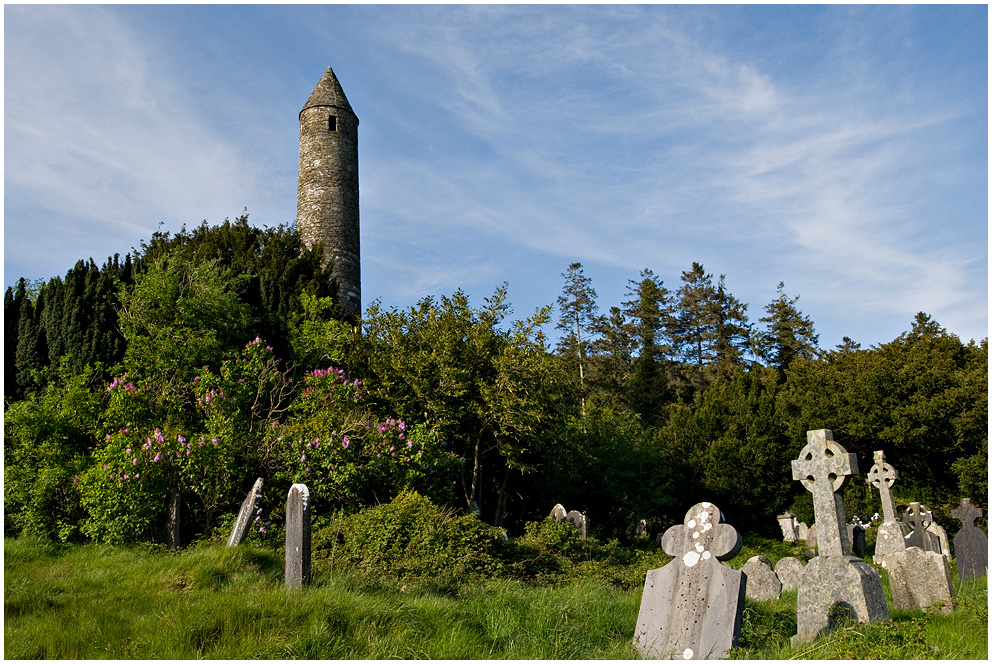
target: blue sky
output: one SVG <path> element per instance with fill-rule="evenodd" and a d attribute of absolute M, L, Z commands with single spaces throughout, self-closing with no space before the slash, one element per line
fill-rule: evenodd
<path fill-rule="evenodd" d="M 468 5 L 4 6 L 4 283 L 62 275 L 79 259 L 125 253 L 155 232 L 232 219 L 247 208 L 252 224 L 270 227 L 295 221 L 299 111 L 326 67 L 332 65 L 359 119 L 363 300 L 401 307 L 462 288 L 477 306 L 506 280 L 515 318 L 556 301 L 568 264 L 581 261 L 596 290 L 601 313 L 624 300 L 627 283 L 649 267 L 674 291 L 695 260 L 744 302 L 755 325 L 781 282 L 815 324 L 823 348 L 833 348 L 846 335 L 866 346 L 888 342 L 910 328 L 916 311 L 924 311 L 965 340 L 988 335 L 988 18 L 986 6 Z"/>

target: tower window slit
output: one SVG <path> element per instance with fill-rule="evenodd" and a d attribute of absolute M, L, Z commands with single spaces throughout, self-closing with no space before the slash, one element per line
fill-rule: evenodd
<path fill-rule="evenodd" d="M 331 115 L 328 119 L 328 130 L 332 132 L 337 131 L 337 120 L 336 116 Z"/>

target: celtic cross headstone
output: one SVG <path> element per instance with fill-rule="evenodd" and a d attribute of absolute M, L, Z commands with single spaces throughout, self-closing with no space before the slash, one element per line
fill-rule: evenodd
<path fill-rule="evenodd" d="M 858 474 L 857 457 L 847 452 L 834 441 L 830 430 L 808 431 L 807 438 L 808 442 L 797 460 L 792 461 L 793 479 L 801 482 L 813 495 L 818 550 L 819 556 L 844 556 L 850 551 L 842 499 L 838 493 L 850 475 Z"/>
<path fill-rule="evenodd" d="M 874 464 L 868 474 L 866 481 L 879 491 L 883 513 L 883 521 L 878 528 L 875 553 L 873 559 L 876 564 L 882 564 L 886 554 L 905 550 L 906 546 L 903 527 L 899 522 L 895 503 L 891 494 L 891 488 L 894 482 L 898 477 L 898 472 L 885 461 L 884 451 L 874 451 Z"/>
<path fill-rule="evenodd" d="M 736 529 L 724 522 L 720 510 L 711 503 L 703 502 L 695 505 L 686 513 L 683 524 L 670 527 L 662 536 L 662 545 L 665 552 L 674 557 L 666 566 L 647 572 L 635 633 L 634 647 L 646 658 L 661 659 L 714 659 L 726 657 L 728 650 L 737 644 L 741 627 L 747 579 L 743 573 L 718 562 L 732 558 L 741 550 L 742 539 Z"/>
<path fill-rule="evenodd" d="M 932 514 L 924 508 L 921 508 L 920 502 L 911 502 L 908 510 L 903 517 L 903 521 L 912 528 L 912 532 L 906 540 L 907 547 L 917 547 L 925 551 L 932 551 L 931 542 L 927 532 L 927 528 L 932 521 Z"/>
<path fill-rule="evenodd" d="M 962 498 L 960 505 L 951 512 L 952 516 L 962 522 L 962 527 L 954 538 L 954 549 L 960 580 L 987 575 L 988 563 L 988 536 L 973 523 L 982 516 L 982 510 L 971 503 L 970 498 Z"/>
<path fill-rule="evenodd" d="M 800 579 L 797 600 L 797 633 L 793 640 L 797 642 L 815 637 L 834 626 L 833 617 L 838 610 L 861 622 L 888 621 L 889 615 L 880 579 L 876 570 L 850 554 L 845 515 L 840 491 L 849 476 L 858 474 L 857 458 L 835 442 L 831 430 L 807 431 L 807 444 L 792 463 L 793 477 L 812 493 L 817 530 L 819 555 L 808 563 Z"/>

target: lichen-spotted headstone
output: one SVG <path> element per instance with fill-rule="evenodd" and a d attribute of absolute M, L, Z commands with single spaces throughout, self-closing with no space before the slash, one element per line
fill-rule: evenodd
<path fill-rule="evenodd" d="M 961 582 L 974 577 L 987 576 L 988 564 L 988 537 L 985 532 L 978 528 L 974 523 L 976 519 L 982 517 L 982 510 L 971 503 L 970 498 L 962 498 L 960 505 L 951 512 L 952 516 L 962 522 L 962 527 L 954 538 L 954 553 Z"/>
<path fill-rule="evenodd" d="M 831 430 L 807 431 L 807 444 L 792 463 L 793 479 L 799 481 L 812 493 L 818 540 L 818 556 L 807 564 L 800 579 L 797 600 L 797 635 L 792 639 L 796 642 L 813 638 L 834 627 L 832 617 L 838 610 L 860 622 L 888 621 L 889 615 L 880 579 L 875 569 L 851 555 L 842 498 L 839 492 L 849 477 L 858 473 L 857 459 L 834 440 Z"/>
<path fill-rule="evenodd" d="M 287 588 L 295 588 L 309 584 L 311 573 L 311 539 L 310 500 L 308 488 L 303 484 L 293 484 L 288 494 L 286 508 L 285 563 L 285 584 Z"/>
<path fill-rule="evenodd" d="M 776 574 L 769 560 L 763 556 L 752 556 L 741 568 L 747 579 L 746 590 L 746 596 L 754 600 L 763 601 L 778 599 L 784 586 Z"/>
<path fill-rule="evenodd" d="M 885 460 L 884 450 L 873 452 L 874 464 L 867 476 L 866 481 L 879 491 L 883 513 L 883 522 L 879 525 L 877 533 L 875 552 L 872 560 L 877 564 L 884 564 L 884 558 L 886 554 L 905 550 L 906 546 L 904 538 L 905 534 L 903 526 L 899 522 L 895 503 L 891 494 L 891 488 L 894 482 L 898 477 L 898 472 L 889 464 Z"/>
<path fill-rule="evenodd" d="M 564 507 L 560 504 L 556 504 L 553 508 L 549 516 L 553 519 L 558 523 L 563 522 L 566 518 L 567 513 Z"/>
<path fill-rule="evenodd" d="M 926 551 L 914 545 L 903 551 L 888 554 L 885 559 L 893 605 L 899 609 L 910 610 L 924 609 L 935 604 L 941 605 L 941 612 L 947 614 L 953 611 L 953 588 L 947 559 L 938 551 Z"/>
<path fill-rule="evenodd" d="M 742 546 L 742 538 L 735 528 L 723 522 L 721 511 L 712 503 L 703 502 L 693 506 L 687 513 L 683 524 L 670 527 L 662 537 L 663 550 L 675 559 L 661 568 L 647 571 L 635 632 L 634 646 L 645 658 L 662 659 L 714 659 L 726 657 L 728 650 L 736 645 L 739 637 L 746 589 L 746 578 L 743 573 L 720 563 L 735 556 Z"/>
<path fill-rule="evenodd" d="M 253 487 L 244 501 L 241 506 L 237 519 L 227 542 L 228 547 L 239 546 L 244 540 L 250 526 L 254 521 L 258 511 L 263 483 L 262 478 L 258 478 Z"/>

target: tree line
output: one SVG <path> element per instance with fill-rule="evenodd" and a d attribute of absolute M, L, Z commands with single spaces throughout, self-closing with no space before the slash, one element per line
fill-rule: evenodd
<path fill-rule="evenodd" d="M 187 542 L 222 527 L 257 477 L 265 478 L 267 512 L 256 527 L 275 534 L 289 483 L 308 483 L 318 515 L 383 503 L 407 488 L 516 533 L 560 503 L 587 513 L 599 537 L 627 539 L 631 522 L 645 518 L 656 531 L 681 520 L 687 506 L 704 499 L 716 503 L 739 529 L 774 534 L 777 514 L 789 508 L 811 523 L 810 499 L 791 478 L 791 466 L 810 429 L 830 428 L 867 474 L 875 448 L 903 475 L 896 488 L 927 504 L 950 527 L 949 511 L 962 495 L 987 506 L 987 340 L 965 344 L 923 312 L 892 342 L 864 349 L 849 340 L 833 350 L 820 349 L 813 324 L 782 285 L 755 325 L 742 302 L 695 262 L 672 291 L 649 269 L 629 283 L 626 300 L 601 315 L 594 286 L 577 262 L 567 269 L 560 298 L 526 318 L 514 318 L 504 285 L 477 306 L 460 290 L 400 310 L 372 302 L 359 324 L 340 319 L 320 247 L 305 251 L 294 228 L 254 229 L 243 216 L 231 223 L 153 235 L 149 243 L 100 267 L 82 260 L 62 278 L 8 289 L 5 296 L 5 533 L 36 532 L 63 540 Z M 851 480 L 844 494 L 849 513 L 869 517 L 879 506 L 862 477 Z M 543 330 L 554 322 L 562 333 L 553 347 Z"/>

